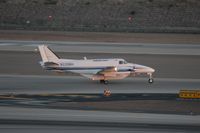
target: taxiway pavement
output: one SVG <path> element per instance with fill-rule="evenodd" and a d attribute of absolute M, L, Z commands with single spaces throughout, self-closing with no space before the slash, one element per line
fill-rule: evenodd
<path fill-rule="evenodd" d="M 114 112 L 100 111 L 93 111 L 73 110 L 69 110 L 47 109 L 23 108 L 11 107 L 0 107 L 0 123 L 9 124 L 16 124 L 25 126 L 26 125 L 38 125 L 42 126 L 46 125 L 63 126 L 65 125 L 70 126 L 77 125 L 81 126 L 90 127 L 89 126 L 94 128 L 101 127 L 106 128 L 113 127 L 121 129 L 125 128 L 125 129 L 129 128 L 130 130 L 139 128 L 139 129 L 143 128 L 142 132 L 146 132 L 148 128 L 152 131 L 152 128 L 156 131 L 160 129 L 160 132 L 167 131 L 187 131 L 194 132 L 199 130 L 200 120 L 200 116 L 186 115 L 179 115 L 157 114 L 135 113 Z"/>

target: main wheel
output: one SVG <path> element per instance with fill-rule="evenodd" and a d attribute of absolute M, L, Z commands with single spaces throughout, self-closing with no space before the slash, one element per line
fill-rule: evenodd
<path fill-rule="evenodd" d="M 104 80 L 104 84 L 108 84 L 108 80 Z"/>
<path fill-rule="evenodd" d="M 108 81 L 106 80 L 100 80 L 100 83 L 107 84 L 108 84 Z"/>
<path fill-rule="evenodd" d="M 104 81 L 105 80 L 100 80 L 100 84 L 101 82 L 103 85 Z"/>
<path fill-rule="evenodd" d="M 154 82 L 152 78 L 151 77 L 148 81 L 149 83 L 153 83 Z"/>

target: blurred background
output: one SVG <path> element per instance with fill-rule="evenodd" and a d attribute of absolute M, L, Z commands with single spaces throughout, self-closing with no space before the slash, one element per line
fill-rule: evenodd
<path fill-rule="evenodd" d="M 0 29 L 3 30 L 7 29 L 22 30 L 38 30 L 73 31 L 91 31 L 96 32 L 100 31 L 105 32 L 152 32 L 189 33 L 200 33 L 200 0 L 0 0 Z"/>

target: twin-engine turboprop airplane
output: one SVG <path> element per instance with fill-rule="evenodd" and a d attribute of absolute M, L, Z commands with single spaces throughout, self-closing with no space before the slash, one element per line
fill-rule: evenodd
<path fill-rule="evenodd" d="M 153 74 L 155 70 L 152 68 L 142 65 L 130 63 L 127 62 L 123 59 L 118 58 L 108 59 L 88 59 L 85 57 L 81 60 L 65 59 L 61 59 L 50 49 L 45 45 L 41 45 L 39 46 L 38 46 L 42 59 L 40 63 L 43 68 L 47 70 L 61 72 L 65 73 L 66 72 L 70 72 L 77 73 L 83 76 L 93 80 L 99 80 L 101 84 L 102 83 L 103 83 L 107 84 L 109 80 L 123 79 L 131 75 L 135 75 L 144 74 L 149 76 L 149 80 L 148 81 L 149 83 L 153 83 L 152 73 Z"/>

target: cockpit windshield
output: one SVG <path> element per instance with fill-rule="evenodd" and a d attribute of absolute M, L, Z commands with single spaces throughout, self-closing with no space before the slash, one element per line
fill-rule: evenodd
<path fill-rule="evenodd" d="M 127 64 L 127 61 L 123 60 L 121 60 L 120 59 L 119 64 Z"/>

